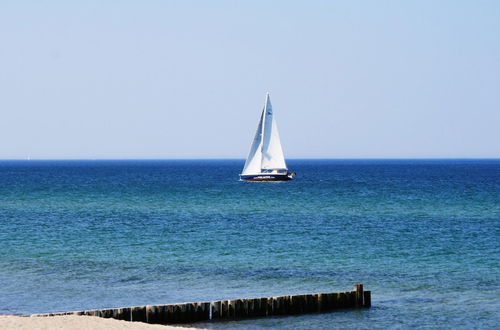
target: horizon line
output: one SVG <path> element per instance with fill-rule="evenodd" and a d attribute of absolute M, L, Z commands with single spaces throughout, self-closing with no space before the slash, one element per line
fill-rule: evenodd
<path fill-rule="evenodd" d="M 179 160 L 238 160 L 245 161 L 247 158 L 228 158 L 223 157 L 219 158 L 0 158 L 0 161 L 116 161 L 134 160 L 138 161 L 142 160 L 146 161 Z M 333 158 L 323 157 L 298 157 L 296 158 L 288 158 L 287 161 L 292 160 L 500 160 L 500 157 L 337 157 Z"/>

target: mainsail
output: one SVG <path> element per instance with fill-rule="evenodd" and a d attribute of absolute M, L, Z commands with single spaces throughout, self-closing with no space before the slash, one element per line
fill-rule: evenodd
<path fill-rule="evenodd" d="M 252 174 L 261 174 L 263 169 L 287 169 L 282 149 L 276 122 L 274 118 L 269 94 L 267 94 L 264 108 L 261 115 L 255 136 L 242 173 L 243 175 Z"/>

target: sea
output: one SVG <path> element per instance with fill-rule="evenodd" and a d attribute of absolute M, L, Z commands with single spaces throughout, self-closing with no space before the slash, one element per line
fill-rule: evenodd
<path fill-rule="evenodd" d="M 116 307 L 327 292 L 350 291 L 354 283 L 363 283 L 366 290 L 372 290 L 372 308 L 360 310 L 343 310 L 331 313 L 222 322 L 205 322 L 190 325 L 216 329 L 281 328 L 298 329 L 363 328 L 500 328 L 500 160 L 459 159 L 447 160 L 288 160 L 288 167 L 299 175 L 291 182 L 241 182 L 238 177 L 245 160 L 46 160 L 0 161 L 0 314 L 30 314 Z"/>

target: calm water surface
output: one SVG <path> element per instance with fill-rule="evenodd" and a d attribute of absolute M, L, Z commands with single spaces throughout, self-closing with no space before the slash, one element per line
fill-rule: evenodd
<path fill-rule="evenodd" d="M 290 160 L 289 167 L 300 174 L 295 181 L 283 183 L 249 183 L 237 181 L 243 160 L 191 161 L 0 161 L 0 314 L 23 314 L 177 302 L 349 290 L 354 282 L 362 282 L 372 293 L 373 307 L 368 310 L 233 322 L 203 323 L 203 327 L 224 328 L 286 327 L 291 328 L 372 327 L 500 328 L 500 248 L 500 160 Z"/>

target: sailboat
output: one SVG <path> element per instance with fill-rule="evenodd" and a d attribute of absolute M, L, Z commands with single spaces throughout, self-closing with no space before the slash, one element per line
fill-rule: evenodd
<path fill-rule="evenodd" d="M 242 172 L 239 178 L 244 181 L 287 181 L 292 179 L 296 175 L 294 172 L 290 173 L 287 168 L 280 140 L 276 122 L 274 118 L 269 93 L 267 93 L 264 107 L 262 112 L 260 118 L 256 133 L 249 153 Z"/>

